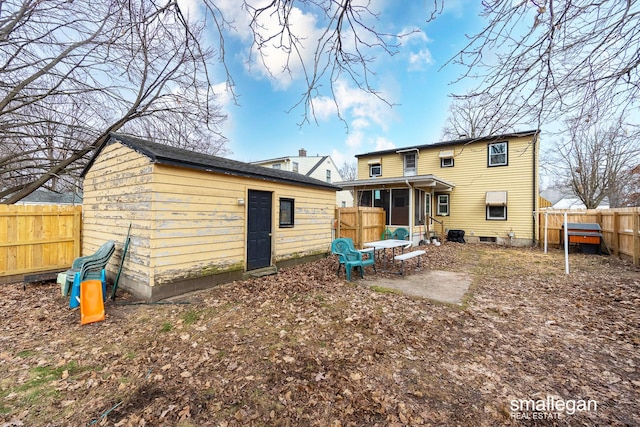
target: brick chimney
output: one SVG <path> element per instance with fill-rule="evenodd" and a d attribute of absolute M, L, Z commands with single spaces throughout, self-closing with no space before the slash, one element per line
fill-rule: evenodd
<path fill-rule="evenodd" d="M 299 157 L 306 157 L 307 153 L 307 151 L 303 148 L 301 149 L 299 149 Z"/>

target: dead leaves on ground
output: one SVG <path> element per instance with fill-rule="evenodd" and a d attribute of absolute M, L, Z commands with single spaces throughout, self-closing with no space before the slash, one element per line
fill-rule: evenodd
<path fill-rule="evenodd" d="M 467 271 L 475 278 L 466 306 L 460 308 L 399 294 L 381 293 L 336 275 L 337 261 L 332 257 L 281 271 L 276 275 L 223 285 L 183 297 L 191 304 L 107 306 L 108 318 L 103 322 L 80 326 L 77 311 L 69 311 L 56 285 L 0 287 L 0 426 L 49 424 L 137 426 L 152 425 L 316 425 L 329 426 L 473 425 L 520 424 L 510 409 L 511 399 L 537 399 L 555 395 L 564 399 L 596 399 L 598 411 L 572 414 L 549 422 L 527 420 L 527 424 L 592 425 L 630 425 L 639 423 L 640 274 L 634 267 L 610 257 L 572 255 L 572 274 L 566 277 L 561 253 L 544 254 L 535 249 L 513 249 L 479 245 L 447 244 L 428 248 L 421 268 Z M 418 273 L 414 258 L 404 265 L 410 276 Z"/>

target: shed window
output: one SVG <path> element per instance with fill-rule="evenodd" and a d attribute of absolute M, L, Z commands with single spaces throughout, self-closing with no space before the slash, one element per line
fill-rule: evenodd
<path fill-rule="evenodd" d="M 279 215 L 279 226 L 282 228 L 289 228 L 294 226 L 294 199 L 286 198 L 280 198 Z"/>

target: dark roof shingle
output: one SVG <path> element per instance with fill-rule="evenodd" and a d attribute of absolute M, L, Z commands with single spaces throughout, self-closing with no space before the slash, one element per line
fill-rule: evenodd
<path fill-rule="evenodd" d="M 322 188 L 337 191 L 342 189 L 334 185 L 298 173 L 264 167 L 225 158 L 174 147 L 149 141 L 132 136 L 116 133 L 111 133 L 108 142 L 96 152 L 82 174 L 84 176 L 104 146 L 114 143 L 119 142 L 149 158 L 154 163 L 203 170 L 218 173 L 284 183 Z"/>

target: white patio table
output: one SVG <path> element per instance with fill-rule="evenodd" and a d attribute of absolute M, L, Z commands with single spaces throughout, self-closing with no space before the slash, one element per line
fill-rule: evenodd
<path fill-rule="evenodd" d="M 404 253 L 404 249 L 409 247 L 412 245 L 412 241 L 393 239 L 388 239 L 386 240 L 382 240 L 364 243 L 363 246 L 366 247 L 370 247 L 374 248 L 374 252 L 379 250 L 391 248 L 395 259 L 395 248 L 401 247 Z M 383 270 L 386 270 L 386 256 L 383 260 Z"/>

